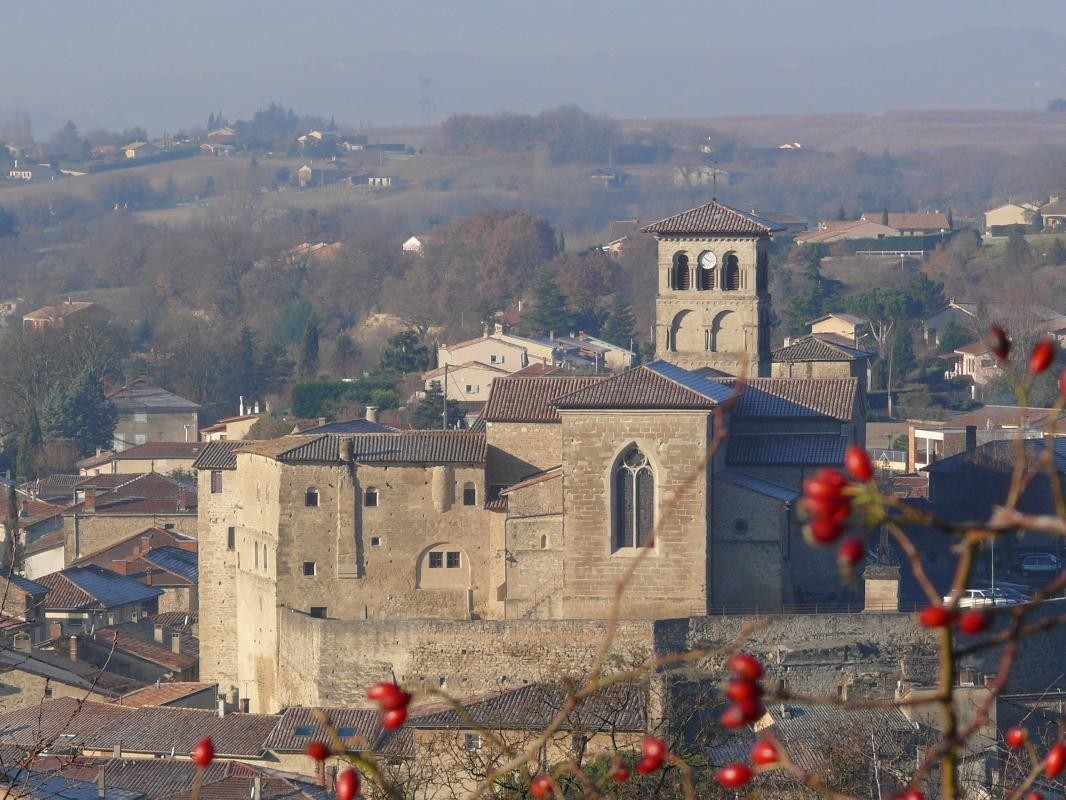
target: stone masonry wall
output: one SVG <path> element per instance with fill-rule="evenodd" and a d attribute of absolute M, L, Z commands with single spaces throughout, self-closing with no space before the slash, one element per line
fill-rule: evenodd
<path fill-rule="evenodd" d="M 186 513 L 162 514 L 118 514 L 83 512 L 64 516 L 64 563 L 68 565 L 77 558 L 95 553 L 149 527 L 156 526 L 162 528 L 166 525 L 173 525 L 173 531 L 195 538 L 198 533 L 198 513 L 194 510 Z"/>
<path fill-rule="evenodd" d="M 486 480 L 489 485 L 509 486 L 538 471 L 560 465 L 562 461 L 562 438 L 561 426 L 557 423 L 519 423 L 487 422 L 486 427 L 487 455 L 486 462 Z"/>

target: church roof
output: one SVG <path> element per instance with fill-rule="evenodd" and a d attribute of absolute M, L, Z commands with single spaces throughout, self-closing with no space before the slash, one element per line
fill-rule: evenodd
<path fill-rule="evenodd" d="M 732 396 L 732 389 L 723 384 L 662 361 L 656 361 L 631 369 L 587 387 L 556 399 L 555 404 L 559 409 L 632 408 L 699 409 L 712 410 Z"/>
<path fill-rule="evenodd" d="M 642 228 L 644 232 L 662 234 L 732 234 L 765 235 L 786 230 L 784 226 L 767 219 L 729 207 L 716 201 L 704 205 L 664 219 Z"/>
<path fill-rule="evenodd" d="M 588 376 L 525 376 L 513 375 L 494 379 L 492 383 L 489 399 L 485 408 L 484 417 L 487 422 L 559 423 L 560 419 L 553 403 L 557 398 L 606 380 L 602 377 Z"/>
<path fill-rule="evenodd" d="M 751 378 L 746 380 L 738 399 L 733 414 L 742 418 L 831 418 L 842 421 L 849 421 L 853 419 L 856 403 L 862 403 L 857 378 L 826 378 L 801 380 L 778 378 Z M 719 379 L 718 383 L 730 387 L 736 383 L 735 379 Z"/>
<path fill-rule="evenodd" d="M 810 336 L 801 339 L 789 345 L 773 351 L 772 360 L 776 362 L 821 361 L 847 361 L 873 357 L 871 353 L 825 340 L 814 336 Z"/>
<path fill-rule="evenodd" d="M 846 438 L 838 434 L 812 433 L 777 433 L 743 434 L 733 433 L 728 436 L 726 461 L 730 466 L 745 465 L 780 466 L 812 466 L 842 463 L 847 442 Z"/>

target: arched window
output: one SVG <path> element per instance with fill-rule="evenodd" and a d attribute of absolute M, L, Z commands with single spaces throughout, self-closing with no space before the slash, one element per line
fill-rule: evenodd
<path fill-rule="evenodd" d="M 305 493 L 305 507 L 319 507 L 319 493 L 317 489 L 313 488 L 308 488 Z"/>
<path fill-rule="evenodd" d="M 654 528 L 654 477 L 647 456 L 634 444 L 624 452 L 615 468 L 613 479 L 614 498 L 613 541 L 615 549 L 644 546 L 651 541 Z"/>
<path fill-rule="evenodd" d="M 365 490 L 364 497 L 364 507 L 377 507 L 379 498 L 378 491 L 375 487 L 369 487 Z"/>
<path fill-rule="evenodd" d="M 734 253 L 729 253 L 725 258 L 723 272 L 723 289 L 729 291 L 739 290 L 741 287 L 741 275 L 738 256 Z"/>
<path fill-rule="evenodd" d="M 671 288 L 677 290 L 688 290 L 691 286 L 691 278 L 689 266 L 689 260 L 687 254 L 680 252 L 673 257 L 673 265 L 671 275 Z"/>
<path fill-rule="evenodd" d="M 698 268 L 697 287 L 700 290 L 711 290 L 716 288 L 717 271 L 717 267 L 706 267 L 701 263 Z"/>

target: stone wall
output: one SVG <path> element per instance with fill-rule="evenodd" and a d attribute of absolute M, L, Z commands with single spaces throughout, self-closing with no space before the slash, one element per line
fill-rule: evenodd
<path fill-rule="evenodd" d="M 486 480 L 489 485 L 504 486 L 512 485 L 538 471 L 558 466 L 562 463 L 562 432 L 559 423 L 532 423 L 488 422 L 486 426 L 487 455 L 486 462 Z"/>
<path fill-rule="evenodd" d="M 523 617 L 552 618 L 560 615 L 558 592 L 562 586 L 565 548 L 562 506 L 562 475 L 507 494 L 506 541 L 506 604 L 505 617 L 511 619 Z"/>
<path fill-rule="evenodd" d="M 789 591 L 786 568 L 789 527 L 788 522 L 789 512 L 780 501 L 723 481 L 714 484 L 711 559 L 712 566 L 711 593 L 712 606 L 770 610 L 780 608 Z"/>
<path fill-rule="evenodd" d="M 108 702 L 112 697 L 76 686 L 72 686 L 22 669 L 14 668 L 0 673 L 0 713 L 43 703 L 48 697 L 55 699 L 66 697 L 99 702 Z M 47 696 L 46 689 L 51 690 Z"/>
<path fill-rule="evenodd" d="M 81 512 L 64 515 L 64 564 L 69 565 L 77 558 L 95 553 L 149 527 L 164 527 L 171 524 L 173 531 L 195 538 L 198 534 L 198 513 L 194 510 L 189 512 L 166 514 L 136 514 Z"/>

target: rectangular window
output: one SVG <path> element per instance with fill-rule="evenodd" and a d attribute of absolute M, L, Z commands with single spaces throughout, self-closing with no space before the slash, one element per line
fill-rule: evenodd
<path fill-rule="evenodd" d="M 235 527 L 228 527 L 227 532 L 227 550 L 235 550 Z"/>
<path fill-rule="evenodd" d="M 256 541 L 254 544 L 253 542 L 255 567 L 258 568 L 259 566 L 259 545 Z"/>
<path fill-rule="evenodd" d="M 317 574 L 316 561 L 304 561 L 303 564 L 303 576 L 314 576 Z"/>
<path fill-rule="evenodd" d="M 468 506 L 472 506 L 476 505 L 477 499 L 477 494 L 476 487 L 472 485 L 465 485 L 463 491 L 463 505 Z"/>
<path fill-rule="evenodd" d="M 147 412 L 135 412 L 133 415 L 133 421 L 137 423 L 147 423 Z"/>
<path fill-rule="evenodd" d="M 481 749 L 483 744 L 481 735 L 476 733 L 467 733 L 464 737 L 464 748 L 468 751 L 476 751 Z"/>
<path fill-rule="evenodd" d="M 327 607 L 310 607 L 310 616 L 316 618 L 327 618 Z"/>
<path fill-rule="evenodd" d="M 434 569 L 443 567 L 443 552 L 429 552 L 429 568 Z"/>
<path fill-rule="evenodd" d="M 456 551 L 449 551 L 447 554 L 447 568 L 451 569 L 460 568 L 460 552 Z"/>
<path fill-rule="evenodd" d="M 222 472 L 219 470 L 212 470 L 210 478 L 210 493 L 222 493 Z"/>
<path fill-rule="evenodd" d="M 480 393 L 480 386 L 475 384 L 467 384 L 465 390 L 467 394 Z"/>
<path fill-rule="evenodd" d="M 372 547 L 377 547 L 381 545 L 381 537 L 371 537 L 370 543 Z"/>
<path fill-rule="evenodd" d="M 174 529 L 176 524 L 172 523 L 164 523 L 163 527 L 164 529 L 169 531 Z"/>
<path fill-rule="evenodd" d="M 501 364 L 505 363 L 505 356 L 501 354 L 494 354 L 490 356 L 490 364 Z"/>

